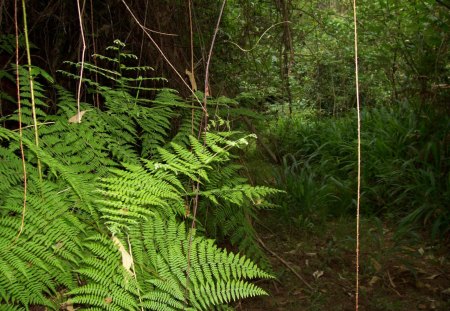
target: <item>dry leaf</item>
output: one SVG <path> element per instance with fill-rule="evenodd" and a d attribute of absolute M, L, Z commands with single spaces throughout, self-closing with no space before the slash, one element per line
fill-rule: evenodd
<path fill-rule="evenodd" d="M 344 280 L 348 280 L 344 277 L 343 277 L 339 272 L 338 275 L 339 279 Z"/>
<path fill-rule="evenodd" d="M 418 309 L 423 310 L 427 309 L 427 306 L 424 304 L 419 304 L 418 307 Z"/>
<path fill-rule="evenodd" d="M 376 260 L 373 258 L 371 258 L 371 260 L 372 264 L 376 271 L 377 272 L 378 272 L 382 269 L 382 265 Z"/>
<path fill-rule="evenodd" d="M 318 270 L 314 272 L 313 275 L 316 280 L 320 278 L 324 273 L 325 272 L 321 271 Z"/>
<path fill-rule="evenodd" d="M 419 288 L 424 288 L 425 286 L 426 285 L 422 282 L 418 280 L 417 280 L 415 284 L 416 287 Z"/>
<path fill-rule="evenodd" d="M 133 264 L 133 260 L 131 256 L 125 248 L 121 242 L 117 237 L 113 236 L 112 239 L 116 246 L 118 247 L 120 252 L 122 256 L 122 263 L 125 269 L 131 274 L 132 274 L 131 268 Z"/>
<path fill-rule="evenodd" d="M 63 306 L 65 310 L 70 311 L 75 311 L 75 308 L 74 310 L 72 302 L 68 301 L 63 305 L 65 306 Z"/>
<path fill-rule="evenodd" d="M 396 286 L 394 282 L 393 283 L 393 279 L 392 279 L 390 274 L 388 270 L 388 274 L 387 272 L 390 284 L 392 287 L 392 288 L 396 288 Z"/>
<path fill-rule="evenodd" d="M 81 111 L 73 116 L 67 121 L 70 123 L 77 123 L 81 122 L 81 120 L 83 116 L 87 111 L 88 110 L 83 110 L 85 111 Z"/>
<path fill-rule="evenodd" d="M 106 297 L 104 300 L 104 301 L 106 304 L 110 304 L 112 301 L 113 300 L 112 297 Z"/>
<path fill-rule="evenodd" d="M 423 256 L 425 252 L 423 248 L 419 248 L 418 251 L 420 254 L 421 255 Z"/>
<path fill-rule="evenodd" d="M 186 75 L 188 75 L 190 81 L 191 87 L 193 91 L 197 91 L 197 86 L 195 78 L 194 73 L 186 69 L 185 72 Z"/>
<path fill-rule="evenodd" d="M 434 300 L 433 299 L 430 303 L 430 309 L 435 310 L 439 305 L 440 307 L 440 303 Z"/>
<path fill-rule="evenodd" d="M 437 277 L 441 275 L 441 273 L 436 273 L 438 274 L 434 274 L 426 278 L 427 279 L 431 280 L 436 278 Z"/>
<path fill-rule="evenodd" d="M 401 248 L 408 251 L 415 252 L 416 250 L 410 247 L 406 246 L 402 246 Z"/>
<path fill-rule="evenodd" d="M 292 294 L 292 295 L 297 296 L 302 296 L 304 295 L 303 290 L 299 289 L 297 290 L 295 290 Z"/>
<path fill-rule="evenodd" d="M 446 289 L 441 291 L 442 294 L 450 295 L 450 288 L 448 288 Z"/>
<path fill-rule="evenodd" d="M 370 281 L 369 284 L 371 286 L 375 285 L 379 280 L 380 282 L 380 278 L 377 276 L 373 276 Z"/>

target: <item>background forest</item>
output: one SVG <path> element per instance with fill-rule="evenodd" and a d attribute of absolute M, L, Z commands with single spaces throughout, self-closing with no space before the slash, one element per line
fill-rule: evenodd
<path fill-rule="evenodd" d="M 0 310 L 351 310 L 355 308 L 355 222 L 357 183 L 357 98 L 355 88 L 353 1 L 320 0 L 185 0 L 26 1 L 0 0 Z M 450 152 L 450 2 L 446 0 L 357 0 L 362 165 L 359 306 L 362 310 L 448 310 L 450 306 Z"/>

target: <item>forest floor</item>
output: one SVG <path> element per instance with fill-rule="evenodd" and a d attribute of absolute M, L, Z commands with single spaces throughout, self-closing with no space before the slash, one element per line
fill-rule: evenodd
<path fill-rule="evenodd" d="M 257 283 L 270 295 L 246 300 L 237 306 L 237 310 L 259 311 L 268 310 L 291 311 L 310 310 L 355 310 L 355 221 L 348 219 L 335 220 L 301 230 L 280 224 L 280 220 L 276 218 L 276 214 L 262 215 L 262 223 L 256 226 L 260 238 L 266 249 L 269 259 L 272 264 L 276 279 Z M 379 311 L 450 310 L 450 256 L 448 244 L 437 246 L 422 238 L 394 239 L 394 229 L 374 219 L 362 219 L 361 224 L 360 291 L 360 310 Z"/>

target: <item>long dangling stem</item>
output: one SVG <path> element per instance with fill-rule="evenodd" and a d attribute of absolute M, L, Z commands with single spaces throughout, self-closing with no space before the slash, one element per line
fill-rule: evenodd
<path fill-rule="evenodd" d="M 360 248 L 360 208 L 361 186 L 361 127 L 360 108 L 359 85 L 358 52 L 357 22 L 356 5 L 356 0 L 353 0 L 353 8 L 354 30 L 354 42 L 355 64 L 355 86 L 356 90 L 357 110 L 357 166 L 357 199 L 356 222 L 356 268 L 355 301 L 355 310 L 358 311 L 359 309 L 359 270 Z"/>
<path fill-rule="evenodd" d="M 82 15 L 84 11 L 84 5 L 82 10 L 79 2 L 81 1 L 77 0 L 77 5 L 79 22 L 81 35 L 82 43 L 81 65 L 80 70 L 80 77 L 77 92 L 77 114 L 78 118 L 77 122 L 81 124 L 81 110 L 80 106 L 81 96 L 81 92 L 83 79 L 84 65 L 85 60 L 86 42 L 84 33 L 84 29 Z"/>
<path fill-rule="evenodd" d="M 18 15 L 17 0 L 14 0 L 14 22 L 15 26 L 16 46 L 15 56 L 16 68 L 16 75 L 17 101 L 18 111 L 19 133 L 19 140 L 21 159 L 22 161 L 23 179 L 24 190 L 23 195 L 23 206 L 22 211 L 21 224 L 17 235 L 14 241 L 17 241 L 23 231 L 25 222 L 26 209 L 27 199 L 27 176 L 25 156 L 23 142 L 22 114 L 21 105 L 20 93 L 19 54 L 19 38 Z"/>
<path fill-rule="evenodd" d="M 38 148 L 39 145 L 39 137 L 37 121 L 36 108 L 34 89 L 34 82 L 32 74 L 32 70 L 31 57 L 30 48 L 28 36 L 28 30 L 26 10 L 25 0 L 22 0 L 22 5 L 24 29 L 24 33 L 26 49 L 28 68 L 29 77 L 30 91 L 31 101 L 32 113 L 34 132 L 35 144 Z M 38 157 L 37 163 L 39 178 L 42 179 L 42 168 L 41 163 Z"/>
<path fill-rule="evenodd" d="M 226 0 L 223 0 L 222 4 L 217 21 L 214 31 L 206 64 L 204 88 L 203 109 L 203 116 L 201 125 L 199 129 L 199 138 L 201 133 L 203 133 L 206 140 L 207 125 L 208 121 L 207 102 L 207 98 L 210 94 L 209 79 L 209 69 L 213 50 L 216 38 L 224 10 L 226 2 Z M 190 260 L 191 254 L 191 246 L 192 244 L 198 206 L 200 189 L 200 182 L 197 181 L 193 188 L 195 193 L 195 197 L 193 203 L 193 210 L 191 228 L 189 232 L 189 241 L 187 259 L 188 264 L 187 268 L 186 289 L 189 289 Z"/>
<path fill-rule="evenodd" d="M 192 0 L 188 0 L 188 10 L 189 18 L 190 38 L 190 53 L 191 61 L 190 59 L 191 73 L 195 82 L 194 63 L 194 53 L 193 32 L 192 11 Z M 195 111 L 194 107 L 192 107 L 191 112 L 191 134 L 194 135 L 194 125 Z"/>

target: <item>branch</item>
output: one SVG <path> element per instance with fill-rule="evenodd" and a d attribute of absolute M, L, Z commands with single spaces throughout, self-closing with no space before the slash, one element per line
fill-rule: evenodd
<path fill-rule="evenodd" d="M 272 28 L 280 24 L 287 23 L 292 23 L 289 21 L 283 21 L 272 25 L 264 31 L 257 41 L 254 45 L 254 46 L 249 49 L 245 49 L 240 46 L 236 43 L 232 41 L 228 40 L 223 41 L 226 42 L 230 43 L 234 45 L 239 49 L 244 52 L 249 52 L 255 49 L 258 45 L 261 40 L 268 31 Z"/>
<path fill-rule="evenodd" d="M 450 5 L 448 4 L 447 4 L 441 0 L 436 0 L 437 3 L 445 7 L 450 10 Z"/>
<path fill-rule="evenodd" d="M 200 105 L 205 112 L 206 112 L 206 107 L 204 107 L 202 103 L 198 97 L 195 92 L 188 84 L 183 77 L 178 71 L 175 67 L 170 61 L 159 45 L 156 42 L 151 35 L 149 31 L 137 18 L 133 12 L 124 0 L 122 0 L 123 5 L 124 5 L 129 13 L 136 23 L 142 30 L 152 43 L 161 55 L 166 62 L 175 73 L 180 79 L 182 83 L 186 86 L 191 93 L 195 99 Z M 165 34 L 168 35 L 170 34 Z"/>
<path fill-rule="evenodd" d="M 264 249 L 270 253 L 275 257 L 282 263 L 292 272 L 293 272 L 296 277 L 300 280 L 311 290 L 313 290 L 313 288 L 297 271 L 285 260 L 277 254 L 268 248 L 260 238 L 260 237 L 256 235 L 256 238 L 257 240 Z"/>

